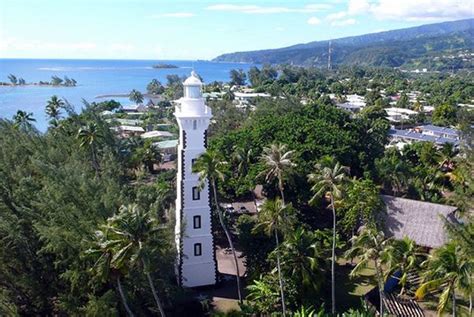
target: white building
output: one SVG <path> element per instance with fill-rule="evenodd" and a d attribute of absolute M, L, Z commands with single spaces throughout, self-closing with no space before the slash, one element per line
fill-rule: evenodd
<path fill-rule="evenodd" d="M 202 84 L 197 75 L 193 71 L 190 77 L 183 83 L 184 89 L 184 97 L 179 100 L 175 109 L 175 114 L 180 130 L 180 136 L 178 148 L 177 173 L 176 225 L 175 230 L 178 253 L 177 266 L 176 266 L 179 285 L 187 287 L 193 287 L 216 284 L 217 280 L 217 267 L 211 225 L 211 213 L 209 197 L 209 187 L 208 182 L 200 191 L 198 175 L 192 172 L 192 164 L 206 149 L 207 130 L 212 116 L 211 109 L 205 105 L 205 100 L 202 96 Z"/>
<path fill-rule="evenodd" d="M 355 113 L 357 113 L 366 106 L 365 98 L 356 94 L 352 94 L 354 95 L 348 95 L 345 97 L 346 101 L 342 103 L 337 103 L 337 107 Z M 331 99 L 335 99 L 335 95 L 331 93 L 330 97 Z"/>
<path fill-rule="evenodd" d="M 385 112 L 387 113 L 387 117 L 386 117 L 390 122 L 394 122 L 396 123 L 409 120 L 412 116 L 416 115 L 418 112 L 409 109 L 394 107 L 388 107 L 390 108 L 385 108 Z"/>

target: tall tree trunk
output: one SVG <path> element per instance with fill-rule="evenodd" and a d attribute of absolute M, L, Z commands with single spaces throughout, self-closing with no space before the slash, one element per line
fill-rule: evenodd
<path fill-rule="evenodd" d="M 331 267 L 331 299 L 332 301 L 331 305 L 331 309 L 333 316 L 336 312 L 336 306 L 335 285 L 335 259 L 336 237 L 336 215 L 334 203 L 334 199 L 332 194 L 330 194 L 331 204 L 333 216 L 333 229 L 332 246 Z"/>
<path fill-rule="evenodd" d="M 453 307 L 453 317 L 456 317 L 456 301 L 455 288 L 453 284 L 453 289 L 452 293 L 453 301 L 452 303 Z"/>
<path fill-rule="evenodd" d="M 279 188 L 283 205 L 284 206 L 286 205 L 285 200 L 284 194 L 283 183 L 280 175 L 279 177 L 279 181 L 278 179 L 279 184 Z"/>
<path fill-rule="evenodd" d="M 117 283 L 117 287 L 121 298 L 122 304 L 123 304 L 128 315 L 128 316 L 133 317 L 134 317 L 134 315 L 128 305 L 125 295 L 123 291 L 121 282 L 120 277 L 117 277 L 116 281 Z"/>
<path fill-rule="evenodd" d="M 473 304 L 472 291 L 471 294 L 469 296 L 469 315 L 472 316 L 472 310 Z"/>
<path fill-rule="evenodd" d="M 100 167 L 98 161 L 96 148 L 94 143 L 92 143 L 91 146 L 92 164 L 93 167 L 96 172 L 97 175 L 99 172 Z"/>
<path fill-rule="evenodd" d="M 381 270 L 377 258 L 375 261 L 374 259 L 375 265 L 376 275 L 378 286 L 379 292 L 380 306 L 379 308 L 380 312 L 380 316 L 384 317 L 383 316 L 384 312 L 383 311 L 383 300 L 384 296 L 383 289 L 383 284 L 381 275 Z"/>
<path fill-rule="evenodd" d="M 147 278 L 151 289 L 153 294 L 154 299 L 161 316 L 164 317 L 165 317 L 165 313 L 161 302 L 157 294 L 157 292 L 153 283 L 152 280 L 150 273 L 146 273 Z"/>
<path fill-rule="evenodd" d="M 232 240 L 231 236 L 226 226 L 225 225 L 223 218 L 217 198 L 217 193 L 216 184 L 214 179 L 212 179 L 212 185 L 214 196 L 214 200 L 220 223 L 224 231 L 230 247 L 232 251 L 233 255 L 236 273 L 237 293 L 238 291 L 239 303 L 241 304 L 243 303 L 241 291 L 240 274 L 238 262 L 236 253 Z"/>
<path fill-rule="evenodd" d="M 280 257 L 278 247 L 279 249 L 279 244 L 278 233 L 276 229 L 275 230 L 275 236 L 277 255 L 277 266 L 280 289 L 280 292 L 282 304 L 282 309 L 283 317 L 287 316 L 286 315 L 286 308 L 284 292 L 284 283 L 282 278 L 280 261 Z"/>

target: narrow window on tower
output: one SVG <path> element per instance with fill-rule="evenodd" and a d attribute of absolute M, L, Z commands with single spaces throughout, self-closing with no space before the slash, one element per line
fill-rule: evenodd
<path fill-rule="evenodd" d="M 197 120 L 193 120 L 193 130 L 196 130 L 197 128 Z"/>
<path fill-rule="evenodd" d="M 192 159 L 192 160 L 191 164 L 192 162 L 191 166 L 194 167 L 194 165 L 197 159 Z"/>
<path fill-rule="evenodd" d="M 194 245 L 194 256 L 201 256 L 202 254 L 202 245 L 201 243 L 197 243 L 195 244 Z"/>
<path fill-rule="evenodd" d="M 200 198 L 200 191 L 198 187 L 194 187 L 193 186 L 192 191 L 193 200 L 199 200 Z"/>
<path fill-rule="evenodd" d="M 200 229 L 201 227 L 201 216 L 194 216 L 193 219 L 193 225 L 194 229 Z"/>

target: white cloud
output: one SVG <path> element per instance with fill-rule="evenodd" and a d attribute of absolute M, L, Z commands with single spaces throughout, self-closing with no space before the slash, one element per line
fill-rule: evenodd
<path fill-rule="evenodd" d="M 367 0 L 349 0 L 345 11 L 338 12 L 327 15 L 325 19 L 329 22 L 331 26 L 345 26 L 352 25 L 356 23 L 355 17 L 363 14 L 367 14 L 378 19 L 389 19 L 405 21 L 415 21 L 430 22 L 452 20 L 467 18 L 472 18 L 474 10 L 474 2 L 470 0 L 377 0 L 370 2 Z"/>
<path fill-rule="evenodd" d="M 330 14 L 326 16 L 326 20 L 330 21 L 331 22 L 343 19 L 343 18 L 347 17 L 348 13 L 343 11 L 339 12 L 338 12 Z"/>
<path fill-rule="evenodd" d="M 392 19 L 414 21 L 424 21 L 451 20 L 469 18 L 473 17 L 474 7 L 474 2 L 470 0 L 401 0 L 395 1 L 391 0 L 379 0 L 371 6 L 371 11 L 377 19 Z"/>
<path fill-rule="evenodd" d="M 279 32 L 283 31 L 286 29 L 283 27 L 276 27 L 275 30 Z"/>
<path fill-rule="evenodd" d="M 370 6 L 367 0 L 350 0 L 348 4 L 348 14 L 351 15 L 361 14 L 366 13 L 370 10 Z"/>
<path fill-rule="evenodd" d="M 173 13 L 167 13 L 163 14 L 153 15 L 152 18 L 164 18 L 162 17 L 169 18 L 187 18 L 194 17 L 195 15 L 194 13 L 188 12 L 175 12 Z"/>
<path fill-rule="evenodd" d="M 310 17 L 307 21 L 308 24 L 313 25 L 317 25 L 321 23 L 321 20 L 316 17 Z"/>
<path fill-rule="evenodd" d="M 293 8 L 281 6 L 269 6 L 247 5 L 223 4 L 217 4 L 215 5 L 211 5 L 206 8 L 207 10 L 220 11 L 235 12 L 249 14 L 266 14 L 289 13 L 311 13 L 318 12 L 330 9 L 333 6 L 329 4 L 309 4 L 301 8 Z"/>
<path fill-rule="evenodd" d="M 338 27 L 342 27 L 356 24 L 357 21 L 355 19 L 351 18 L 350 19 L 338 20 L 333 21 L 331 24 L 331 26 Z"/>

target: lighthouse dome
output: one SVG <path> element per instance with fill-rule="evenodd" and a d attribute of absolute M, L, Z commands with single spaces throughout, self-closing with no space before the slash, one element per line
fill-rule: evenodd
<path fill-rule="evenodd" d="M 186 79 L 183 84 L 185 86 L 202 86 L 202 83 L 197 74 L 194 70 L 191 72 L 191 76 Z"/>

